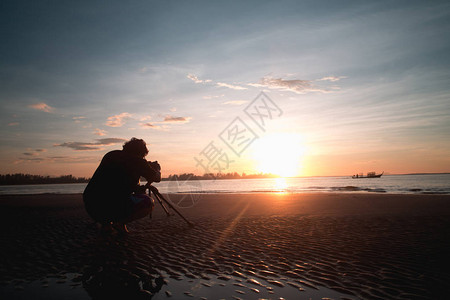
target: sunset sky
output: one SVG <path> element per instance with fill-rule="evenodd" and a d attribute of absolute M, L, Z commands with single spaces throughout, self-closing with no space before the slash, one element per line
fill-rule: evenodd
<path fill-rule="evenodd" d="M 372 171 L 394 173 L 430 172 L 450 172 L 450 3 L 446 1 L 104 1 L 19 1 L 2 1 L 0 12 L 2 42 L 0 48 L 0 104 L 1 110 L 0 173 L 91 176 L 106 151 L 120 149 L 124 141 L 136 136 L 149 144 L 149 160 L 159 160 L 164 175 L 188 172 L 202 174 L 206 171 L 199 162 L 208 163 L 210 172 L 221 162 L 222 172 L 272 172 L 287 176 L 344 175 Z M 261 127 L 248 114 L 260 100 L 259 95 L 273 108 Z M 247 135 L 235 149 L 230 148 L 231 128 L 244 128 Z"/>

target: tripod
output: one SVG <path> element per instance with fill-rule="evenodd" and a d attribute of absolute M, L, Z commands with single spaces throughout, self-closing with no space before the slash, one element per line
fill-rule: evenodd
<path fill-rule="evenodd" d="M 172 204 L 172 203 L 165 199 L 162 195 L 158 190 L 158 189 L 150 184 L 148 184 L 144 187 L 148 188 L 150 197 L 152 192 L 153 194 L 156 199 L 160 204 L 168 217 L 172 215 L 164 204 L 165 203 L 174 211 L 185 221 L 186 221 L 189 226 L 192 227 L 195 225 L 192 223 L 183 216 Z"/>

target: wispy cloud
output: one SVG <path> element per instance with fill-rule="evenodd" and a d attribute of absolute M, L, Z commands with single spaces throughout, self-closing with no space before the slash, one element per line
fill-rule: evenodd
<path fill-rule="evenodd" d="M 148 121 L 152 119 L 152 117 L 147 115 L 148 116 L 143 116 L 139 118 L 139 121 L 143 122 Z"/>
<path fill-rule="evenodd" d="M 222 87 L 224 87 L 236 90 L 246 90 L 247 88 L 241 86 L 228 84 L 226 83 L 219 82 L 218 81 L 217 86 Z"/>
<path fill-rule="evenodd" d="M 231 100 L 233 101 L 229 101 L 223 102 L 223 104 L 228 105 L 240 105 L 244 104 L 248 102 L 247 100 Z"/>
<path fill-rule="evenodd" d="M 141 123 L 140 125 L 141 127 L 153 129 L 158 130 L 163 129 L 163 127 L 161 126 L 150 123 Z"/>
<path fill-rule="evenodd" d="M 191 117 L 178 117 L 170 115 L 166 115 L 162 121 L 145 122 L 141 123 L 140 122 L 140 126 L 144 128 L 148 128 L 158 130 L 164 130 L 169 129 L 171 124 L 184 124 L 189 122 L 193 118 Z"/>
<path fill-rule="evenodd" d="M 26 152 L 22 153 L 22 155 L 29 156 L 37 156 L 38 154 L 39 153 L 31 152 Z"/>
<path fill-rule="evenodd" d="M 305 80 L 295 79 L 289 80 L 280 78 L 264 77 L 257 83 L 250 83 L 249 86 L 260 87 L 264 87 L 272 89 L 277 89 L 285 91 L 290 91 L 299 94 L 304 94 L 310 92 L 315 92 L 328 93 L 331 91 L 314 85 L 311 80 Z"/>
<path fill-rule="evenodd" d="M 176 117 L 168 115 L 164 118 L 163 124 L 164 123 L 179 123 L 177 124 L 183 123 L 187 123 L 193 118 L 191 117 Z"/>
<path fill-rule="evenodd" d="M 13 164 L 20 164 L 25 162 L 28 163 L 40 163 L 46 160 L 45 158 L 37 157 L 23 157 L 13 162 Z"/>
<path fill-rule="evenodd" d="M 72 117 L 72 119 L 73 119 L 75 123 L 80 123 L 81 121 L 82 120 L 87 118 L 82 116 L 78 116 L 76 117 Z"/>
<path fill-rule="evenodd" d="M 118 115 L 111 116 L 107 118 L 107 120 L 106 125 L 112 127 L 120 127 L 124 125 L 127 119 L 131 118 L 132 115 L 126 112 L 125 112 Z"/>
<path fill-rule="evenodd" d="M 219 95 L 211 95 L 203 96 L 202 98 L 206 100 L 208 100 L 218 98 L 226 96 L 223 94 Z"/>
<path fill-rule="evenodd" d="M 79 151 L 85 151 L 102 150 L 103 146 L 107 146 L 122 143 L 126 141 L 125 139 L 117 138 L 102 138 L 104 139 L 99 139 L 95 140 L 98 141 L 93 143 L 79 142 L 67 142 L 60 144 L 56 144 L 53 146 L 60 147 L 66 147 Z"/>
<path fill-rule="evenodd" d="M 189 79 L 193 81 L 198 84 L 203 83 L 208 83 L 212 81 L 213 80 L 206 79 L 208 80 L 203 80 L 198 78 L 196 75 L 192 74 L 188 74 L 187 77 Z"/>
<path fill-rule="evenodd" d="M 22 155 L 30 157 L 33 157 L 38 156 L 42 153 L 48 151 L 45 149 L 27 149 L 27 152 L 22 153 Z"/>
<path fill-rule="evenodd" d="M 55 146 L 62 147 L 67 147 L 75 150 L 84 151 L 100 150 L 103 148 L 93 143 L 75 142 L 66 142 L 64 143 L 55 145 Z"/>
<path fill-rule="evenodd" d="M 242 86 L 220 82 L 216 82 L 214 83 L 213 80 L 207 79 L 208 80 L 203 80 L 197 77 L 196 75 L 192 74 L 188 74 L 187 77 L 188 78 L 198 84 L 212 83 L 219 87 L 224 87 L 236 90 L 246 90 L 247 88 Z"/>
<path fill-rule="evenodd" d="M 94 136 L 95 135 L 100 136 L 105 136 L 107 133 L 107 131 L 97 128 L 93 131 Z"/>
<path fill-rule="evenodd" d="M 23 152 L 21 158 L 13 162 L 15 164 L 24 163 L 22 162 L 36 163 L 40 163 L 46 160 L 46 158 L 40 157 L 41 154 L 47 151 L 46 149 L 29 149 L 31 148 L 27 149 L 27 152 Z"/>
<path fill-rule="evenodd" d="M 32 163 L 52 163 L 56 162 L 61 163 L 78 163 L 97 162 L 98 158 L 97 156 L 93 157 L 89 157 L 81 156 L 83 157 L 73 156 L 51 156 L 49 157 L 23 157 L 13 162 L 13 164 Z"/>
<path fill-rule="evenodd" d="M 328 76 L 317 80 L 318 81 L 325 81 L 336 82 L 342 80 L 340 79 L 344 79 L 348 77 L 346 76 Z"/>
<path fill-rule="evenodd" d="M 54 112 L 55 109 L 54 108 L 50 106 L 45 103 L 41 102 L 41 103 L 32 104 L 27 107 L 29 107 L 33 109 L 45 112 L 50 113 Z"/>

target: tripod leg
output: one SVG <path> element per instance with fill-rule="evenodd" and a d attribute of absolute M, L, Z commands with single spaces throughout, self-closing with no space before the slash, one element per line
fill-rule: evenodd
<path fill-rule="evenodd" d="M 167 216 L 171 216 L 170 212 L 168 210 L 162 201 L 158 194 L 156 194 L 153 190 L 153 193 L 155 197 L 164 210 Z"/>
<path fill-rule="evenodd" d="M 156 195 L 166 203 L 172 209 L 184 220 L 188 223 L 189 226 L 193 227 L 194 225 L 181 214 L 175 207 L 160 194 L 157 190 L 152 192 Z"/>

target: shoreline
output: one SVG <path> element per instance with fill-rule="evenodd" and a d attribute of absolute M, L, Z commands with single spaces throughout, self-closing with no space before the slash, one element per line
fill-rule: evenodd
<path fill-rule="evenodd" d="M 191 195 L 189 194 L 198 195 L 245 195 L 300 195 L 304 194 L 313 195 L 315 194 L 320 195 L 333 194 L 340 195 L 338 194 L 350 195 L 354 194 L 359 195 L 369 195 L 373 194 L 378 195 L 390 195 L 413 196 L 450 196 L 450 193 L 446 192 L 441 193 L 437 192 L 392 192 L 380 191 L 352 190 L 344 191 L 346 190 L 336 191 L 301 191 L 297 192 L 285 191 L 251 191 L 247 192 L 237 191 L 238 192 L 221 191 L 190 192 L 166 193 L 161 194 L 168 195 Z M 54 193 L 45 192 L 41 193 L 19 194 L 11 193 L 13 194 L 0 194 L 0 198 L 5 197 L 9 197 L 16 196 L 20 197 L 27 196 L 82 196 L 82 193 Z"/>
<path fill-rule="evenodd" d="M 158 203 L 151 219 L 146 218 L 129 224 L 130 233 L 125 236 L 103 236 L 84 210 L 81 194 L 61 194 L 0 196 L 0 214 L 2 246 L 0 250 L 0 259 L 3 267 L 0 273 L 0 296 L 19 298 L 32 295 L 43 298 L 73 296 L 77 299 L 87 299 L 93 295 L 110 295 L 107 293 L 153 293 L 156 299 L 164 299 L 169 292 L 176 299 L 206 298 L 215 300 L 214 294 L 219 294 L 226 298 L 236 297 L 244 299 L 273 298 L 316 298 L 326 297 L 338 299 L 412 299 L 441 298 L 447 295 L 447 283 L 450 278 L 448 251 L 450 247 L 450 195 L 412 195 L 361 193 L 327 193 L 263 194 L 199 194 L 195 195 L 163 194 L 166 198 L 179 205 L 179 211 L 196 226 L 190 229 L 179 216 L 167 218 Z M 118 288 L 126 281 L 134 290 Z"/>

